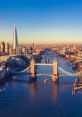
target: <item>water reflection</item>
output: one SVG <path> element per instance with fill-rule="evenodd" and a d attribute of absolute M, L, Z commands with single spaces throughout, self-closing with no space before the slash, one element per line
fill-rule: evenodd
<path fill-rule="evenodd" d="M 6 89 L 5 83 L 0 83 L 0 93 L 4 92 Z"/>
<path fill-rule="evenodd" d="M 54 100 L 55 96 L 57 99 L 59 90 L 59 85 L 56 83 L 52 82 L 52 96 Z"/>
<path fill-rule="evenodd" d="M 36 94 L 37 82 L 36 84 L 37 80 L 37 76 L 35 79 L 31 79 L 30 77 L 30 94 L 32 98 L 33 99 L 34 99 Z"/>

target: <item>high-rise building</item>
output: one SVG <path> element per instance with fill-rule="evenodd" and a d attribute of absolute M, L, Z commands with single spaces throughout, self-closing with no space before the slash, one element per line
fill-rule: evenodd
<path fill-rule="evenodd" d="M 13 54 L 18 54 L 19 52 L 18 40 L 17 35 L 17 30 L 15 25 L 14 25 L 13 38 Z"/>
<path fill-rule="evenodd" d="M 2 54 L 5 53 L 5 44 L 6 43 L 2 42 L 0 44 L 0 51 Z"/>
<path fill-rule="evenodd" d="M 5 53 L 8 54 L 9 54 L 9 43 L 5 43 Z"/>
<path fill-rule="evenodd" d="M 25 54 L 27 54 L 27 48 L 25 47 L 22 48 L 22 53 Z"/>
<path fill-rule="evenodd" d="M 33 50 L 35 47 L 35 45 L 33 41 Z"/>

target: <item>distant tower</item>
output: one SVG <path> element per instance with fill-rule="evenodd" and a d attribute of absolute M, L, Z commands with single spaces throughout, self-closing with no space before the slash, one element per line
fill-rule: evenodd
<path fill-rule="evenodd" d="M 9 54 L 9 50 L 10 48 L 9 47 L 9 43 L 5 43 L 5 50 L 6 54 Z"/>
<path fill-rule="evenodd" d="M 18 42 L 17 35 L 17 30 L 15 25 L 14 24 L 13 36 L 13 54 L 18 54 L 19 52 Z"/>
<path fill-rule="evenodd" d="M 35 48 L 34 41 L 33 43 L 33 50 Z"/>
<path fill-rule="evenodd" d="M 6 43 L 2 42 L 0 44 L 0 52 L 3 54 L 5 51 L 5 44 Z"/>

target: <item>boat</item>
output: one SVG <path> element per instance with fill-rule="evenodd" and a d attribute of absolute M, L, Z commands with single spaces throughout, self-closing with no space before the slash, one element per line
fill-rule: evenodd
<path fill-rule="evenodd" d="M 4 79 L 4 78 L 6 75 L 6 71 L 7 70 L 3 69 L 3 67 L 0 67 L 0 80 Z"/>
<path fill-rule="evenodd" d="M 78 90 L 82 89 L 82 77 L 78 77 L 73 84 L 73 89 L 72 94 L 75 94 L 77 90 Z"/>
<path fill-rule="evenodd" d="M 44 83 L 47 83 L 48 81 L 47 77 L 44 81 Z"/>

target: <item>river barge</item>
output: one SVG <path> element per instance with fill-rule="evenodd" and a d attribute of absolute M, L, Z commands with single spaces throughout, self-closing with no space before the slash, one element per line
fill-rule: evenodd
<path fill-rule="evenodd" d="M 82 89 L 82 77 L 78 77 L 73 84 L 73 89 L 72 94 L 75 94 L 77 91 Z"/>
<path fill-rule="evenodd" d="M 4 79 L 6 75 L 6 71 L 7 70 L 3 69 L 3 67 L 0 67 L 0 81 Z"/>

